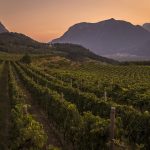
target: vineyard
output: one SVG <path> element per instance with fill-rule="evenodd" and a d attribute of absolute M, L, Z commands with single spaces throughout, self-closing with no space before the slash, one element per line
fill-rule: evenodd
<path fill-rule="evenodd" d="M 57 150 L 61 149 L 68 150 L 105 150 L 109 149 L 122 150 L 148 150 L 150 146 L 150 66 L 138 66 L 134 65 L 124 66 L 119 65 L 97 64 L 90 63 L 77 65 L 74 67 L 66 67 L 66 65 L 59 67 L 37 63 L 38 60 L 29 65 L 16 61 L 5 60 L 0 62 L 0 104 L 1 108 L 0 113 L 0 149 L 22 150 Z"/>

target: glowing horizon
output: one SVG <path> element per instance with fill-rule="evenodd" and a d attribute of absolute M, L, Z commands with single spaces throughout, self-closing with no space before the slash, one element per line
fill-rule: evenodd
<path fill-rule="evenodd" d="M 0 6 L 0 20 L 6 27 L 9 31 L 22 33 L 27 35 L 36 40 L 43 42 L 47 42 L 51 40 L 61 36 L 68 28 L 74 24 L 81 22 L 98 22 L 104 20 L 111 19 L 109 18 L 114 18 L 118 20 L 124 20 L 136 24 L 142 25 L 143 23 L 150 22 L 150 0 L 143 0 L 142 2 L 139 0 L 124 0 L 42 0 L 44 1 L 38 0 L 28 0 L 24 1 L 18 0 L 0 0 L 1 5 Z"/>

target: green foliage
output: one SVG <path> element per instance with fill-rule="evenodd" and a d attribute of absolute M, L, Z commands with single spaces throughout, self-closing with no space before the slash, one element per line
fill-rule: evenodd
<path fill-rule="evenodd" d="M 60 149 L 52 145 L 49 145 L 48 149 L 46 150 L 60 150 Z"/>
<path fill-rule="evenodd" d="M 98 116 L 94 116 L 91 112 L 85 112 L 83 115 L 83 129 L 80 131 L 84 133 L 81 135 L 85 135 L 81 138 L 83 138 L 82 145 L 79 141 L 79 143 L 81 146 L 82 148 L 82 146 L 86 147 L 87 150 L 96 149 L 99 147 L 104 148 L 102 149 L 107 149 L 106 142 L 107 142 L 109 133 L 108 134 L 109 128 L 108 126 L 109 122 L 110 121 L 102 119 Z"/>
<path fill-rule="evenodd" d="M 73 80 L 71 85 L 69 82 L 62 78 L 62 74 L 58 73 L 55 77 L 54 74 L 50 75 L 44 73 L 32 67 L 31 68 L 21 65 L 20 66 L 34 81 L 38 81 L 38 84 L 45 86 L 45 85 L 49 88 L 57 91 L 64 94 L 64 98 L 68 101 L 75 104 L 81 114 L 85 111 L 91 111 L 94 115 L 98 115 L 105 118 L 109 118 L 110 110 L 111 106 L 116 107 L 117 112 L 116 130 L 116 134 L 117 138 L 122 139 L 122 137 L 129 140 L 133 145 L 133 143 L 144 144 L 145 147 L 149 147 L 149 126 L 146 125 L 150 123 L 150 116 L 148 111 L 141 112 L 144 110 L 149 110 L 150 106 L 148 101 L 149 97 L 148 93 L 143 95 L 142 93 L 145 92 L 145 87 L 135 86 L 131 88 L 122 86 L 122 84 L 114 83 L 109 83 L 105 82 L 100 84 L 98 88 L 103 91 L 98 93 L 97 92 L 97 85 L 96 87 L 97 82 L 94 82 L 95 86 L 89 86 L 89 79 L 79 79 L 83 76 L 75 76 L 74 80 L 74 74 L 71 74 L 71 76 L 65 75 Z M 106 90 L 108 95 L 107 101 L 104 101 L 104 90 Z M 74 84 L 78 80 L 78 87 Z M 123 100 L 129 103 L 124 105 Z M 142 111 L 138 111 L 137 108 L 141 110 Z"/>
<path fill-rule="evenodd" d="M 8 73 L 9 79 L 9 94 L 11 101 L 11 108 L 12 106 L 11 113 L 11 121 L 10 140 L 10 149 L 12 150 L 23 149 L 36 150 L 40 150 L 44 148 L 47 141 L 47 137 L 46 133 L 45 133 L 42 125 L 34 119 L 32 115 L 28 114 L 27 110 L 26 110 L 28 107 L 29 106 L 24 103 L 24 96 L 17 84 L 14 76 L 11 69 L 11 67 L 9 64 L 9 75 Z"/>
<path fill-rule="evenodd" d="M 106 145 L 106 140 L 108 137 L 108 131 L 109 121 L 101 118 L 98 116 L 92 115 L 92 113 L 86 116 L 85 114 L 85 117 L 80 114 L 76 106 L 70 102 L 66 101 L 66 99 L 62 97 L 59 93 L 49 88 L 40 85 L 42 84 L 36 84 L 36 76 L 32 76 L 30 77 L 31 74 L 23 71 L 23 69 L 19 66 L 15 64 L 15 68 L 16 68 L 19 75 L 23 82 L 26 83 L 26 87 L 29 89 L 32 94 L 36 99 L 38 103 L 45 111 L 53 123 L 61 133 L 63 133 L 65 140 L 71 142 L 73 146 L 80 150 L 80 149 L 85 150 L 89 149 L 93 147 L 97 149 L 101 147 L 105 147 Z M 90 128 L 91 132 L 87 129 L 88 125 L 92 126 Z M 89 144 L 86 143 L 89 141 L 95 142 L 94 145 L 90 142 Z M 89 124 L 88 120 L 88 116 L 90 121 L 91 119 L 91 125 Z M 86 140 L 83 138 L 86 137 Z M 98 139 L 101 137 L 101 140 Z M 40 81 L 39 79 L 38 82 Z"/>
<path fill-rule="evenodd" d="M 21 59 L 20 61 L 23 63 L 27 64 L 31 64 L 32 60 L 30 55 L 29 54 L 25 54 Z"/>
<path fill-rule="evenodd" d="M 134 70 L 134 73 L 138 74 L 137 77 L 130 74 L 131 78 L 134 79 L 131 84 L 128 83 L 130 79 L 128 74 L 125 72 L 131 73 L 132 69 L 136 69 L 133 67 L 129 68 L 124 67 L 125 71 L 120 73 L 120 66 L 117 66 L 115 71 L 116 74 L 113 73 L 114 69 L 111 65 L 108 69 L 104 66 L 100 68 L 103 72 L 102 71 L 103 75 L 100 74 L 99 79 L 95 78 L 96 76 L 88 74 L 87 72 L 79 74 L 74 72 L 69 74 L 60 71 L 52 73 L 46 74 L 46 73 L 28 65 L 18 64 L 13 64 L 17 71 L 24 84 L 36 99 L 38 104 L 44 109 L 47 114 L 49 118 L 60 132 L 64 135 L 65 140 L 71 142 L 74 148 L 81 150 L 87 149 L 95 149 L 102 148 L 107 149 L 107 146 L 109 134 L 109 124 L 110 110 L 112 106 L 116 108 L 116 123 L 115 121 L 116 128 L 115 133 L 116 137 L 116 145 L 121 147 L 127 145 L 132 145 L 132 149 L 136 149 L 137 145 L 140 147 L 147 149 L 149 148 L 150 132 L 149 123 L 150 117 L 149 110 L 150 106 L 149 99 L 149 89 L 150 87 L 147 79 L 139 80 L 140 73 L 149 76 L 149 71 L 142 68 L 136 68 L 138 70 Z M 105 90 L 107 93 L 107 101 L 104 97 L 104 94 Z M 109 72 L 111 72 L 113 79 L 110 80 Z M 99 81 L 104 78 L 104 81 Z M 124 77 L 121 81 L 121 79 L 124 75 Z"/>
<path fill-rule="evenodd" d="M 39 150 L 44 147 L 47 139 L 47 137 L 43 129 L 42 125 L 35 121 L 32 116 L 28 114 L 24 114 L 22 111 L 24 110 L 24 105 L 18 103 L 12 111 L 12 120 L 14 121 L 13 124 L 11 131 L 12 136 L 11 139 L 11 149 L 25 148 L 28 149 L 35 149 L 35 150 L 39 149 Z"/>

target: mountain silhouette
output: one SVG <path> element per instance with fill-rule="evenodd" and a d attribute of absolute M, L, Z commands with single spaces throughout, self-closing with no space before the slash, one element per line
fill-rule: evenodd
<path fill-rule="evenodd" d="M 89 49 L 97 54 L 106 56 L 109 55 L 110 57 L 115 55 L 116 54 L 120 53 L 124 54 L 134 54 L 134 55 L 138 54 L 137 51 L 142 51 L 143 44 L 149 41 L 150 39 L 150 33 L 141 26 L 137 25 L 134 25 L 129 22 L 124 21 L 120 20 L 116 20 L 112 18 L 112 19 L 107 20 L 96 23 L 87 23 L 85 22 L 76 24 L 69 28 L 67 32 L 63 33 L 65 34 L 59 38 L 52 41 L 52 43 L 67 43 L 78 44 L 83 46 Z"/>
<path fill-rule="evenodd" d="M 29 37 L 23 34 L 19 33 L 7 32 L 5 32 L 0 34 L 0 51 L 14 53 L 27 53 L 25 52 L 32 53 L 45 53 L 49 52 L 49 45 L 45 43 L 41 43 L 32 39 Z"/>
<path fill-rule="evenodd" d="M 0 22 L 0 33 L 9 32 L 4 25 Z"/>

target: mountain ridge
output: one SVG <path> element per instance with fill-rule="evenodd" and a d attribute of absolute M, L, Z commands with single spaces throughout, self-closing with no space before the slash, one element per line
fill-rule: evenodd
<path fill-rule="evenodd" d="M 1 23 L 3 22 L 0 22 L 0 33 L 2 33 L 9 32 L 7 28 Z"/>
<path fill-rule="evenodd" d="M 144 43 L 149 40 L 150 40 L 150 33 L 145 29 L 141 26 L 137 25 L 133 25 L 132 23 L 121 20 L 116 20 L 112 18 L 107 20 L 106 20 L 95 23 L 88 23 L 84 22 L 76 24 L 70 27 L 60 38 L 52 40 L 52 43 L 67 43 L 78 44 L 83 46 L 89 49 L 95 53 L 104 56 L 110 54 L 108 55 L 113 55 L 116 53 L 129 53 L 129 55 L 131 50 L 132 52 L 132 48 L 139 47 Z M 130 49 L 130 51 L 127 50 Z"/>
<path fill-rule="evenodd" d="M 75 61 L 83 62 L 89 59 L 92 60 L 113 64 L 119 63 L 117 61 L 103 57 L 97 55 L 85 48 L 79 45 L 75 45 L 61 44 L 50 45 L 46 43 L 41 43 L 37 41 L 36 41 L 29 37 L 23 34 L 19 33 L 10 32 L 0 33 L 0 52 L 4 52 L 18 54 L 23 54 L 23 53 L 43 55 L 48 56 L 46 55 L 59 56 L 66 58 L 70 60 Z"/>
<path fill-rule="evenodd" d="M 11 32 L 4 32 L 0 34 L 0 51 L 12 53 L 38 53 L 43 51 L 44 52 L 42 53 L 50 51 L 49 50 L 49 45 L 45 43 L 41 43 L 36 41 L 29 37 L 21 33 Z"/>

